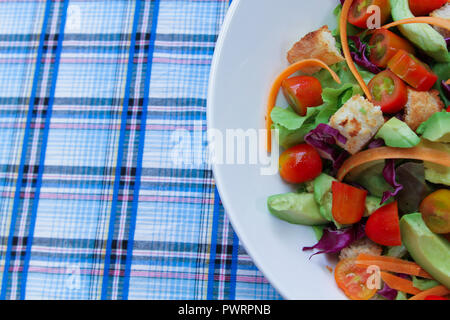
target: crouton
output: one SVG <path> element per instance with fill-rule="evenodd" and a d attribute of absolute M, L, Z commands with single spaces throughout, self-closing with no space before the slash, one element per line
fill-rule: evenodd
<path fill-rule="evenodd" d="M 327 26 L 323 26 L 323 27 L 306 35 L 291 48 L 287 54 L 287 59 L 290 64 L 292 64 L 301 60 L 314 58 L 319 59 L 328 65 L 332 65 L 344 60 L 344 58 L 338 50 L 336 46 L 336 41 Z M 301 71 L 307 74 L 312 74 L 320 70 L 320 67 L 309 67 L 304 69 Z"/>
<path fill-rule="evenodd" d="M 369 239 L 368 238 L 364 238 L 355 242 L 351 245 L 348 247 L 341 250 L 339 257 L 342 261 L 342 259 L 355 258 L 360 254 L 362 253 L 376 256 L 381 255 L 382 251 L 382 247 L 378 245 Z"/>
<path fill-rule="evenodd" d="M 450 20 L 450 3 L 447 2 L 444 6 L 439 9 L 436 10 L 431 13 L 430 16 L 435 17 L 443 18 L 449 20 Z M 439 33 L 443 35 L 444 38 L 449 38 L 450 36 L 450 30 L 448 30 L 444 28 L 439 27 L 435 26 L 437 27 L 434 27 Z"/>
<path fill-rule="evenodd" d="M 350 153 L 354 154 L 360 151 L 376 134 L 380 128 L 385 122 L 380 106 L 375 106 L 369 101 L 357 94 L 344 104 L 330 119 L 330 126 L 338 130 L 341 134 L 347 138 L 346 144 L 338 143 L 339 145 Z"/>
<path fill-rule="evenodd" d="M 416 131 L 419 126 L 424 122 L 430 118 L 434 113 L 440 112 L 444 108 L 444 104 L 439 97 L 439 93 L 437 90 L 433 90 L 426 92 L 420 92 L 410 88 L 408 88 L 408 101 L 405 107 L 405 115 L 404 120 L 412 130 Z"/>

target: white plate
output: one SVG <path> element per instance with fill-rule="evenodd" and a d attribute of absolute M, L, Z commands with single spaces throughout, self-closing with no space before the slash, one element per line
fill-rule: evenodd
<path fill-rule="evenodd" d="M 235 0 L 232 5 L 226 18 L 217 45 L 212 67 L 208 99 L 208 128 L 220 129 L 225 135 L 226 129 L 264 129 L 264 110 L 269 89 L 273 80 L 280 71 L 287 66 L 286 53 L 300 37 L 326 24 L 332 27 L 336 26 L 332 11 L 339 2 L 335 0 Z M 344 299 L 345 297 L 337 287 L 332 274 L 326 269 L 327 265 L 334 266 L 334 262 L 323 256 L 315 256 L 309 261 L 310 253 L 301 251 L 303 246 L 309 246 L 317 242 L 312 229 L 308 227 L 290 225 L 271 216 L 266 207 L 266 200 L 269 195 L 290 191 L 290 187 L 282 182 L 278 175 L 270 176 L 262 176 L 258 165 L 216 165 L 213 168 L 221 198 L 234 228 L 246 249 L 256 264 L 282 296 L 288 299 Z"/>

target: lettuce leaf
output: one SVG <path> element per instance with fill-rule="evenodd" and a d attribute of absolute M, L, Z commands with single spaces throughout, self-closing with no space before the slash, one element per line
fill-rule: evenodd
<path fill-rule="evenodd" d="M 441 99 L 444 101 L 446 107 L 450 104 L 450 100 L 447 97 L 441 84 L 442 81 L 446 81 L 449 79 L 450 71 L 450 62 L 446 62 L 448 63 L 436 63 L 432 69 L 434 73 L 438 76 L 438 80 L 435 85 L 434 88 L 440 92 Z"/>

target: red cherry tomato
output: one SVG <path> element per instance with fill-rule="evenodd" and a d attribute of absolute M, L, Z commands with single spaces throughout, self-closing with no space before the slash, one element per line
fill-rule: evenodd
<path fill-rule="evenodd" d="M 447 298 L 439 296 L 431 295 L 427 296 L 424 300 L 440 300 L 444 301 L 448 300 Z"/>
<path fill-rule="evenodd" d="M 370 49 L 370 53 L 369 60 L 376 65 L 381 68 L 386 68 L 388 62 L 400 49 L 408 52 L 414 55 L 415 49 L 408 41 L 392 32 L 386 29 L 378 29 L 373 32 L 369 42 Z"/>
<path fill-rule="evenodd" d="M 355 264 L 356 259 L 342 259 L 337 265 L 335 271 L 335 280 L 339 288 L 344 291 L 347 297 L 353 300 L 368 300 L 374 296 L 378 289 L 369 289 L 366 284 L 371 274 L 367 272 L 367 268 L 358 266 Z"/>
<path fill-rule="evenodd" d="M 283 80 L 282 85 L 282 90 L 285 97 L 288 101 L 292 108 L 301 116 L 306 115 L 308 107 L 314 107 L 319 106 L 323 104 L 322 95 L 322 88 L 321 84 L 319 80 L 313 77 L 307 76 L 297 76 Z"/>
<path fill-rule="evenodd" d="M 401 246 L 401 238 L 399 222 L 398 209 L 398 205 L 396 201 L 378 209 L 371 215 L 367 221 L 365 230 L 368 237 L 369 238 L 376 243 L 386 246 Z"/>
<path fill-rule="evenodd" d="M 388 66 L 390 70 L 407 83 L 414 88 L 419 91 L 427 91 L 431 89 L 438 79 L 438 78 L 431 70 L 427 65 L 420 61 L 409 53 L 403 50 L 399 50 L 395 56 L 388 62 Z"/>
<path fill-rule="evenodd" d="M 381 107 L 382 111 L 385 113 L 393 114 L 399 112 L 406 104 L 408 100 L 407 87 L 405 83 L 398 77 L 394 73 L 389 70 L 385 70 L 377 75 L 370 81 L 368 86 L 373 98 L 372 102 L 376 105 Z"/>
<path fill-rule="evenodd" d="M 380 23 L 383 24 L 388 20 L 390 15 L 391 9 L 389 0 L 355 0 L 350 8 L 348 20 L 351 24 L 364 29 L 368 29 L 367 23 L 369 19 L 374 13 L 368 10 L 370 6 L 374 5 L 380 7 Z M 376 27 L 381 27 L 380 25 Z"/>
<path fill-rule="evenodd" d="M 365 204 L 367 195 L 367 191 L 362 190 L 346 184 L 339 182 L 333 181 L 332 186 L 332 214 L 335 221 L 341 224 L 353 224 L 359 222 L 362 218 L 364 214 L 365 208 Z"/>
<path fill-rule="evenodd" d="M 283 152 L 279 160 L 280 175 L 285 181 L 294 184 L 301 183 L 312 180 L 322 173 L 322 161 L 317 151 L 311 146 L 307 144 L 302 144 L 293 147 Z"/>
<path fill-rule="evenodd" d="M 448 0 L 409 0 L 409 6 L 412 12 L 415 16 L 425 16 L 432 12 L 433 11 L 440 8 L 447 3 Z"/>

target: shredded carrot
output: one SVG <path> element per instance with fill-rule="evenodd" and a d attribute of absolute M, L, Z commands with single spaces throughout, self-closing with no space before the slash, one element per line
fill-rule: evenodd
<path fill-rule="evenodd" d="M 327 264 L 326 269 L 331 273 L 333 273 L 333 269 L 329 266 Z"/>
<path fill-rule="evenodd" d="M 391 288 L 400 291 L 410 294 L 415 295 L 419 294 L 422 291 L 415 287 L 414 288 L 413 282 L 409 280 L 401 278 L 397 276 L 385 272 L 381 272 L 381 277 L 384 282 Z"/>
<path fill-rule="evenodd" d="M 408 24 L 421 23 L 425 23 L 443 28 L 450 30 L 450 21 L 447 19 L 435 17 L 417 17 L 413 18 L 409 18 L 396 21 L 388 24 L 382 27 L 382 28 L 387 29 L 401 25 Z"/>
<path fill-rule="evenodd" d="M 428 296 L 432 295 L 437 296 L 445 296 L 449 294 L 450 294 L 450 290 L 445 287 L 446 286 L 440 285 L 438 286 L 437 286 L 421 292 L 415 295 L 408 300 L 423 300 Z"/>
<path fill-rule="evenodd" d="M 301 71 L 304 67 L 315 66 L 319 66 L 329 71 L 335 81 L 340 84 L 341 81 L 338 75 L 326 64 L 322 61 L 317 59 L 304 59 L 306 60 L 299 61 L 291 65 L 284 70 L 276 79 L 273 84 L 269 95 L 266 114 L 265 118 L 266 122 L 267 138 L 267 151 L 271 153 L 271 143 L 272 139 L 271 134 L 271 129 L 272 121 L 270 115 L 275 105 L 278 94 L 281 87 L 282 81 L 289 77 L 296 72 Z"/>
<path fill-rule="evenodd" d="M 359 266 L 365 266 L 367 267 L 373 265 L 378 266 L 381 270 L 386 271 L 405 274 L 417 276 L 429 279 L 433 278 L 417 264 L 412 262 L 391 257 L 383 256 L 376 256 L 365 254 L 359 254 L 356 260 L 356 264 Z"/>
<path fill-rule="evenodd" d="M 360 86 L 365 94 L 368 100 L 372 101 L 372 96 L 368 87 L 358 71 L 353 61 L 348 43 L 347 32 L 347 22 L 349 13 L 353 0 L 346 0 L 343 6 L 340 19 L 340 34 L 342 46 L 345 58 L 350 70 L 358 82 Z"/>
<path fill-rule="evenodd" d="M 344 162 L 337 175 L 337 180 L 342 181 L 349 172 L 355 168 L 363 164 L 378 160 L 389 159 L 410 159 L 427 161 L 444 166 L 450 167 L 450 154 L 446 152 L 434 149 L 421 147 L 407 148 L 380 147 L 363 151 L 354 155 Z"/>

